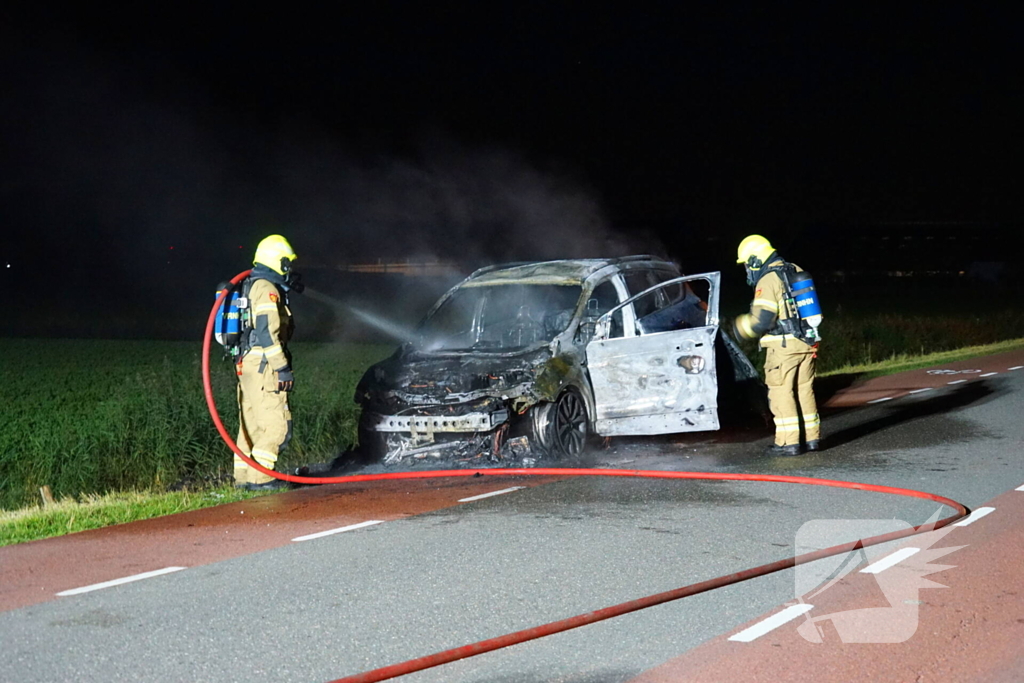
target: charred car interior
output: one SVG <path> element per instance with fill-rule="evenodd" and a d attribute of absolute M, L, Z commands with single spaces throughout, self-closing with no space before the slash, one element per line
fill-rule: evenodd
<path fill-rule="evenodd" d="M 369 368 L 357 387 L 355 400 L 362 406 L 359 439 L 364 457 L 389 464 L 441 458 L 475 465 L 483 461 L 533 463 L 538 457 L 559 458 L 579 456 L 591 436 L 648 435 L 719 429 L 719 384 L 737 387 L 760 382 L 752 365 L 719 325 L 719 273 L 683 276 L 676 264 L 647 255 L 610 259 L 584 259 L 501 265 L 480 269 L 447 292 L 426 314 L 413 340 L 406 342 L 389 358 Z"/>

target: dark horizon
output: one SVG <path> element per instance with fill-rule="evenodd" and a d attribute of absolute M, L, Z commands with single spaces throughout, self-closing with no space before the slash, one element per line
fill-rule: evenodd
<path fill-rule="evenodd" d="M 473 266 L 498 261 L 651 252 L 728 271 L 735 242 L 748 232 L 762 232 L 820 270 L 863 250 L 865 234 L 887 224 L 965 223 L 981 260 L 1018 246 L 1024 200 L 1014 181 L 1024 145 L 1016 127 L 1024 112 L 1019 49 L 1020 10 L 1010 4 L 948 9 L 928 6 L 789 11 L 755 4 L 710 10 L 578 12 L 567 6 L 409 6 L 379 3 L 328 14 L 245 15 L 220 4 L 194 11 L 127 4 L 101 13 L 88 8 L 5 8 L 2 31 L 5 235 L 0 262 L 5 286 L 20 291 L 65 272 L 83 289 L 136 288 L 157 299 L 181 295 L 182 283 L 204 292 L 218 275 L 245 266 L 257 241 L 270 232 L 286 233 L 308 264 L 325 265 L 389 258 L 454 258 Z M 170 279 L 154 269 L 169 262 L 176 275 Z"/>

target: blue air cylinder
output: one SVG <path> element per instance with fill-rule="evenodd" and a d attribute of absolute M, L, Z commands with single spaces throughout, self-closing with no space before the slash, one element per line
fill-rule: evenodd
<path fill-rule="evenodd" d="M 812 278 L 805 272 L 795 273 L 790 283 L 799 318 L 805 321 L 812 327 L 818 327 L 822 320 L 822 311 Z"/>
<path fill-rule="evenodd" d="M 229 292 L 219 307 L 215 320 L 214 333 L 215 340 L 223 346 L 228 347 L 236 346 L 240 343 L 241 327 L 241 318 L 238 303 L 241 294 L 235 290 Z M 226 284 L 217 290 L 216 297 L 222 290 Z"/>

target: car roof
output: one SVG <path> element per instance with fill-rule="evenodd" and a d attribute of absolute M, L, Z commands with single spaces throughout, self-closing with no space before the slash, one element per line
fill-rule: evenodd
<path fill-rule="evenodd" d="M 623 265 L 648 266 L 675 269 L 679 269 L 676 265 L 657 257 L 646 255 L 636 255 L 624 257 L 599 259 L 575 259 L 505 264 L 490 266 L 475 271 L 461 286 L 465 287 L 484 286 L 503 284 L 545 284 L 562 285 L 581 284 L 590 276 L 610 266 Z"/>

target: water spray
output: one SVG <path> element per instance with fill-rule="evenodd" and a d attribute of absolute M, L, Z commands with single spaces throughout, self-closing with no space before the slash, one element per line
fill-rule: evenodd
<path fill-rule="evenodd" d="M 370 313 L 311 288 L 307 287 L 304 294 L 314 300 L 329 306 L 337 311 L 351 315 L 376 330 L 399 342 L 405 342 L 411 340 L 415 335 L 414 330 L 375 314 Z"/>

